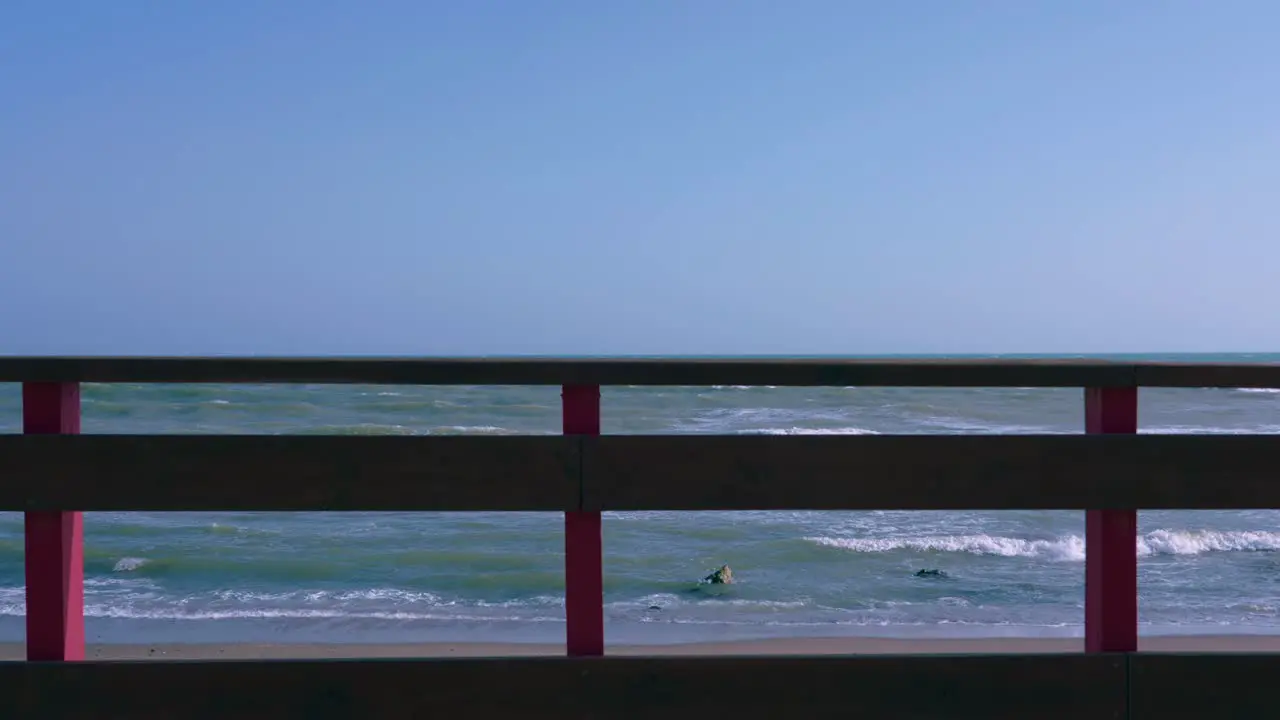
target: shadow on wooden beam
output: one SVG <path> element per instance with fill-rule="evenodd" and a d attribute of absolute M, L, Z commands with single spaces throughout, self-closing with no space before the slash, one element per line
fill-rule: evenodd
<path fill-rule="evenodd" d="M 0 663 L 0 693 L 12 717 L 55 720 L 65 718 L 215 718 L 262 719 L 482 717 L 541 718 L 649 718 L 672 720 L 718 718 L 981 718 L 988 720 L 1119 718 L 1125 709 L 1125 658 L 1118 655 L 1038 655 L 826 657 L 572 658 L 413 660 Z"/>

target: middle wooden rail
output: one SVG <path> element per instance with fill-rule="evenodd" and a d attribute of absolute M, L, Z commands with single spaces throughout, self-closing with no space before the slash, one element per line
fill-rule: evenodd
<path fill-rule="evenodd" d="M 398 436 L 0 435 L 0 510 L 217 511 L 395 510 L 514 511 L 841 509 L 1243 509 L 1280 507 L 1280 438 L 1267 435 L 1170 436 L 1163 435 L 857 436 Z"/>

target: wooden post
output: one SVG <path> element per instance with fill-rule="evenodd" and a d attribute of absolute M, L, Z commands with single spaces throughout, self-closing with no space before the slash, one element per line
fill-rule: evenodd
<path fill-rule="evenodd" d="M 37 511 L 25 513 L 26 646 L 27 660 L 68 661 L 85 659 L 85 639 L 83 585 L 83 536 L 82 513 L 73 511 Z M 28 434 L 78 434 L 80 430 L 80 387 L 78 383 L 54 383 L 30 382 L 23 385 L 23 431 Z"/>
<path fill-rule="evenodd" d="M 1085 652 L 1132 652 L 1137 650 L 1138 623 L 1137 572 L 1137 511 L 1133 509 L 1118 510 L 1086 510 Z M 1138 422 L 1138 388 L 1086 388 L 1085 393 L 1086 434 L 1136 434 Z"/>
<path fill-rule="evenodd" d="M 565 512 L 566 617 L 567 625 L 567 652 L 569 656 L 602 656 L 604 651 L 603 594 L 603 565 L 601 512 Z M 600 387 L 592 385 L 564 385 L 562 391 L 563 433 L 567 435 L 600 435 Z"/>

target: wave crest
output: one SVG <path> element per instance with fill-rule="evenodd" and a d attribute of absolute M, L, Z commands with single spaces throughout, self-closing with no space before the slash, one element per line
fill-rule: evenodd
<path fill-rule="evenodd" d="M 1069 535 L 1051 539 L 1029 539 L 978 534 L 972 535 L 927 536 L 885 538 L 809 537 L 805 540 L 819 545 L 863 553 L 879 553 L 903 550 L 918 552 L 965 553 L 977 555 L 1030 558 L 1057 561 L 1084 561 L 1086 546 L 1085 539 L 1077 535 Z M 1188 556 L 1216 552 L 1280 551 L 1280 533 L 1267 531 L 1226 531 L 1158 529 L 1138 536 L 1136 549 L 1139 556 L 1177 555 Z"/>
<path fill-rule="evenodd" d="M 905 550 L 920 552 L 952 552 L 1009 557 L 1023 557 L 1059 560 L 1084 560 L 1084 541 L 1075 535 L 1053 540 L 1034 540 L 984 535 L 976 535 L 929 536 L 898 538 L 849 538 L 811 537 L 805 539 L 820 545 L 865 553 L 877 553 Z"/>

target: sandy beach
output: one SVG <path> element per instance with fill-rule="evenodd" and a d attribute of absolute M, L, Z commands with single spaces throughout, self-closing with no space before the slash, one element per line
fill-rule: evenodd
<path fill-rule="evenodd" d="M 301 659 L 439 657 L 518 657 L 563 655 L 564 645 L 523 643 L 281 644 L 244 643 L 240 644 L 132 644 L 90 645 L 87 652 L 90 659 L 119 660 L 162 659 L 186 660 Z M 978 639 L 805 638 L 725 642 L 652 645 L 620 645 L 607 648 L 606 654 L 617 656 L 905 654 L 1036 653 L 1071 653 L 1084 651 L 1081 639 L 996 638 Z M 1159 652 L 1280 652 L 1280 636 L 1260 635 L 1208 635 L 1200 636 L 1160 636 L 1140 639 L 1139 650 Z M 22 643 L 0 643 L 0 660 L 20 660 L 25 656 Z"/>

